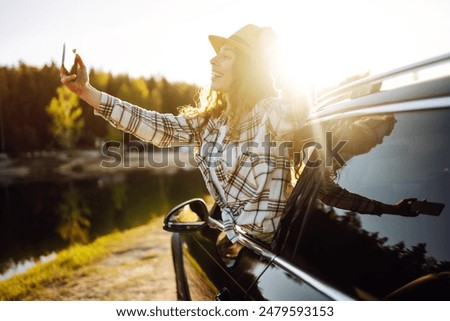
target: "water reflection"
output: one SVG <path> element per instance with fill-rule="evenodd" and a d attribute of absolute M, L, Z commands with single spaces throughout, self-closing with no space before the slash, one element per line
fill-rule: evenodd
<path fill-rule="evenodd" d="M 89 230 L 91 225 L 88 218 L 91 214 L 91 212 L 79 191 L 75 188 L 73 183 L 71 182 L 68 189 L 62 193 L 62 200 L 57 209 L 60 214 L 60 221 L 57 227 L 57 230 L 62 239 L 69 242 L 69 244 L 82 243 L 87 243 L 89 240 Z"/>
<path fill-rule="evenodd" d="M 26 260 L 15 263 L 11 261 L 7 270 L 2 273 L 4 274 L 0 274 L 0 281 L 5 280 L 11 277 L 16 274 L 25 272 L 29 269 L 34 266 L 38 263 L 43 263 L 48 262 L 56 258 L 56 253 L 51 253 L 51 254 L 43 256 L 38 257 L 40 258 L 30 259 Z"/>
<path fill-rule="evenodd" d="M 193 169 L 192 171 L 180 171 L 175 174 L 159 174 L 148 171 L 135 171 L 81 180 L 46 182 L 18 183 L 1 187 L 0 204 L 0 274 L 4 273 L 11 264 L 40 257 L 62 249 L 74 243 L 87 243 L 102 235 L 118 230 L 126 229 L 147 223 L 153 216 L 163 214 L 175 205 L 189 198 L 204 196 L 207 192 L 199 172 Z"/>

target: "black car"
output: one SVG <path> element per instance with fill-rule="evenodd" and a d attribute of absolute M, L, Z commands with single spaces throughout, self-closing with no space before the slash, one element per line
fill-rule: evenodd
<path fill-rule="evenodd" d="M 201 199 L 191 200 L 174 208 L 165 218 L 165 229 L 173 232 L 172 249 L 179 300 L 416 300 L 450 300 L 450 71 L 450 53 L 379 75 L 361 79 L 330 92 L 320 99 L 306 126 L 298 135 L 313 152 L 301 151 L 310 158 L 304 158 L 298 181 L 292 193 L 272 243 L 264 245 L 241 231 L 238 244 L 231 245 L 225 238 L 219 210 L 215 205 L 209 212 Z M 340 187 L 352 193 L 388 204 L 395 204 L 401 201 L 410 205 L 410 215 L 394 214 L 364 214 L 330 205 L 321 191 L 324 175 L 332 175 L 331 179 Z M 330 161 L 327 155 L 340 141 L 345 141 L 338 158 Z M 314 143 L 308 144 L 305 134 L 309 131 L 315 138 Z M 330 165 L 333 171 L 325 171 L 323 165 Z"/>

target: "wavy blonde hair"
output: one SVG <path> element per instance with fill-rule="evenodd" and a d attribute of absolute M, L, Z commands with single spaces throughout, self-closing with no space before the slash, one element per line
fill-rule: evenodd
<path fill-rule="evenodd" d="M 195 98 L 196 106 L 183 106 L 179 109 L 180 113 L 188 117 L 202 116 L 205 120 L 202 127 L 206 125 L 209 119 L 218 117 L 224 112 L 228 122 L 228 131 L 227 136 L 230 140 L 235 141 L 239 139 L 239 123 L 245 116 L 249 114 L 256 104 L 263 99 L 278 95 L 271 72 L 271 64 L 256 58 L 252 58 L 237 48 L 235 48 L 235 59 L 233 67 L 233 82 L 228 94 L 231 107 L 227 109 L 227 102 L 223 93 L 209 89 L 202 89 Z"/>

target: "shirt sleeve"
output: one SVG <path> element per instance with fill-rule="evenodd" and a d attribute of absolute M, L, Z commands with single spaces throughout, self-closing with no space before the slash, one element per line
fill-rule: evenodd
<path fill-rule="evenodd" d="M 183 115 L 177 116 L 170 114 L 164 114 L 142 108 L 119 99 L 105 93 L 101 93 L 101 102 L 99 108 L 94 111 L 94 114 L 102 117 L 115 127 L 119 129 L 132 134 L 142 140 L 150 142 L 159 147 L 166 147 L 188 145 L 199 145 L 199 125 L 199 118 L 187 119 Z"/>
<path fill-rule="evenodd" d="M 390 135 L 397 121 L 394 116 L 385 114 L 380 115 L 374 115 L 362 117 L 358 117 L 358 119 L 345 119 L 331 122 L 333 123 L 325 129 L 333 134 L 333 139 L 344 141 L 347 142 L 339 152 L 344 159 L 344 160 L 348 160 L 354 156 L 364 154 L 368 152 L 373 148 L 382 142 L 385 137 Z"/>
<path fill-rule="evenodd" d="M 326 178 L 324 184 L 321 185 L 318 196 L 325 204 L 336 207 L 341 209 L 348 210 L 356 212 L 363 214 L 373 214 L 378 215 L 382 214 L 383 203 L 380 202 L 349 191 L 341 187 L 337 184 L 330 179 L 332 178 Z"/>

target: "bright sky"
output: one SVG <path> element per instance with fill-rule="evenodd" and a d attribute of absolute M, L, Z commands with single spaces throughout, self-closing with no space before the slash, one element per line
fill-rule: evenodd
<path fill-rule="evenodd" d="M 89 67 L 113 73 L 127 73 L 133 76 L 152 76 L 163 75 L 170 81 L 182 80 L 207 86 L 210 76 L 210 59 L 214 53 L 207 39 L 208 34 L 229 36 L 245 24 L 251 23 L 263 26 L 271 26 L 277 32 L 286 54 L 284 61 L 292 73 L 319 86 L 335 83 L 353 74 L 367 71 L 378 72 L 408 64 L 415 61 L 450 52 L 450 1 L 444 0 L 232 0 L 76 0 L 0 0 L 0 65 L 16 65 L 20 60 L 28 64 L 38 66 L 54 61 L 60 63 L 63 42 L 77 49 Z"/>

